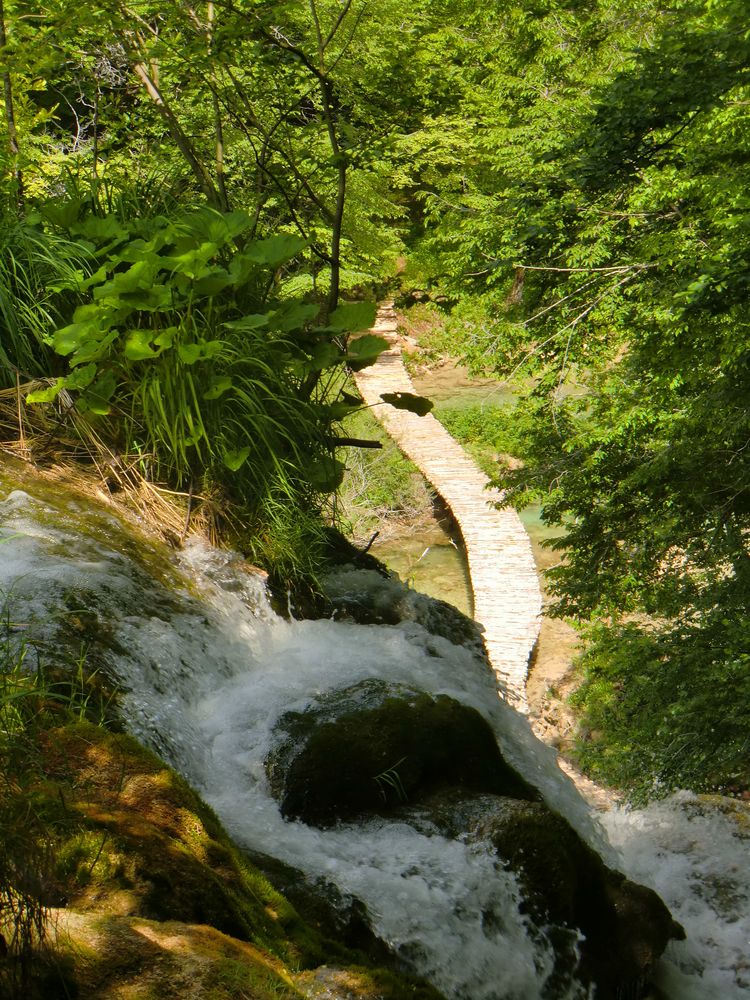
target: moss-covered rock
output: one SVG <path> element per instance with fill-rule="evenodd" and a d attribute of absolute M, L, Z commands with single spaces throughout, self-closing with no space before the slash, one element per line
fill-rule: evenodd
<path fill-rule="evenodd" d="M 55 914 L 53 939 L 57 950 L 76 970 L 79 1000 L 202 1000 L 300 1000 L 306 998 L 340 1000 L 436 1000 L 437 994 L 425 987 L 409 986 L 391 973 L 354 966 L 344 967 L 333 964 L 302 972 L 295 971 L 252 944 L 234 939 L 208 926 L 187 924 L 176 921 L 157 922 L 135 917 L 62 911 Z"/>
<path fill-rule="evenodd" d="M 663 951 L 671 939 L 684 939 L 684 932 L 655 891 L 627 880 L 622 874 L 608 867 L 594 850 L 583 841 L 564 818 L 543 803 L 493 796 L 468 797 L 452 794 L 439 796 L 424 804 L 420 814 L 450 837 L 465 836 L 490 845 L 507 867 L 518 875 L 523 890 L 524 906 L 533 922 L 555 940 L 560 976 L 574 974 L 583 982 L 596 984 L 596 1000 L 614 1000 L 623 996 L 639 997 Z M 581 939 L 574 950 L 566 944 L 565 935 L 554 930 L 580 930 Z"/>
<path fill-rule="evenodd" d="M 448 787 L 535 800 L 539 796 L 502 757 L 489 724 L 474 710 L 449 697 L 413 692 L 395 693 L 380 681 L 366 681 L 328 697 L 326 701 L 302 713 L 288 713 L 278 722 L 279 743 L 267 761 L 267 771 L 273 792 L 280 801 L 283 814 L 321 827 L 365 813 L 389 811 L 407 801 L 413 802 L 441 788 Z"/>
<path fill-rule="evenodd" d="M 250 996 L 259 999 L 309 995 L 295 985 L 295 976 L 324 964 L 361 985 L 361 991 L 329 995 L 345 997 L 440 1000 L 433 989 L 382 970 L 361 968 L 364 957 L 328 939 L 306 923 L 286 899 L 235 849 L 213 812 L 177 774 L 132 738 L 85 723 L 65 724 L 47 731 L 39 736 L 40 774 L 44 775 L 34 790 L 34 805 L 56 837 L 55 866 L 46 894 L 63 909 L 55 922 L 58 945 L 67 961 L 65 996 L 77 996 L 82 1000 L 119 996 L 222 1000 L 226 997 Z"/>
<path fill-rule="evenodd" d="M 666 906 L 653 890 L 629 881 L 622 874 L 607 867 L 598 855 L 582 841 L 564 818 L 541 803 L 502 802 L 495 804 L 489 817 L 476 828 L 475 835 L 491 843 L 496 852 L 521 878 L 528 904 L 537 917 L 580 930 L 582 935 L 578 973 L 583 982 L 595 982 L 600 1000 L 636 994 L 637 985 L 648 981 L 656 963 L 671 939 L 684 937 L 684 932 L 674 921 Z"/>

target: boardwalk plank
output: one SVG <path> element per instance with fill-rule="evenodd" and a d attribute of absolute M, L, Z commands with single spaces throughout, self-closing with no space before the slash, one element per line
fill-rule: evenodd
<path fill-rule="evenodd" d="M 361 395 L 393 439 L 419 469 L 450 508 L 461 531 L 466 548 L 474 598 L 474 616 L 483 627 L 485 646 L 502 694 L 518 709 L 527 711 L 525 688 L 529 659 L 538 636 L 541 610 L 541 593 L 529 537 L 515 509 L 495 506 L 502 503 L 502 494 L 490 486 L 487 478 L 436 418 L 430 414 L 420 417 L 382 402 L 380 394 L 390 392 L 414 392 L 410 377 L 405 369 L 396 337 L 396 320 L 392 306 L 382 306 L 372 332 L 389 340 L 391 348 L 382 354 L 377 363 L 357 373 L 355 379 Z"/>

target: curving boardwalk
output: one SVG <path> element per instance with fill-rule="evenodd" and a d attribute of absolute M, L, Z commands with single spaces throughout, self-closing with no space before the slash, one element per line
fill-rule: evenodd
<path fill-rule="evenodd" d="M 515 510 L 507 508 L 498 509 L 491 505 L 502 500 L 502 493 L 488 487 L 488 480 L 462 448 L 431 413 L 423 418 L 381 402 L 380 395 L 385 392 L 414 392 L 413 387 L 396 344 L 396 320 L 392 305 L 379 309 L 376 325 L 371 332 L 387 338 L 393 346 L 381 355 L 377 363 L 356 374 L 356 383 L 363 398 L 401 449 L 417 466 L 450 508 L 461 530 L 466 548 L 474 598 L 474 617 L 484 628 L 484 642 L 501 691 L 509 702 L 522 711 L 527 710 L 525 684 L 530 656 L 538 636 L 541 608 L 541 593 L 529 538 Z"/>

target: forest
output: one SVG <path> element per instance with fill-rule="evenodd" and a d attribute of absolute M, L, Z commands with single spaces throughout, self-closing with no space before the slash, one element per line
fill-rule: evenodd
<path fill-rule="evenodd" d="M 0 10 L 4 97 L 0 374 L 12 416 L 18 392 L 29 420 L 51 420 L 85 451 L 104 440 L 121 462 L 178 491 L 210 494 L 212 528 L 283 577 L 313 576 L 343 474 L 342 421 L 358 407 L 345 372 L 370 362 L 384 345 L 365 335 L 382 295 L 428 298 L 450 352 L 480 372 L 518 383 L 520 399 L 512 413 L 496 413 L 494 430 L 524 465 L 493 472 L 516 505 L 540 500 L 546 523 L 563 526 L 564 561 L 550 573 L 556 613 L 578 621 L 586 640 L 577 710 L 598 739 L 580 742 L 580 757 L 593 775 L 643 794 L 682 785 L 713 787 L 747 780 L 749 678 L 745 609 L 750 598 L 748 364 L 748 40 L 742 0 L 635 4 L 625 1 L 473 5 L 467 2 L 216 2 L 203 5 L 6 3 Z"/>
<path fill-rule="evenodd" d="M 743 791 L 750 782 L 750 305 L 750 37 L 745 0 L 379 0 L 100 0 L 0 0 L 2 98 L 0 157 L 0 424 L 4 440 L 39 462 L 62 457 L 97 469 L 111 486 L 146 481 L 178 497 L 179 518 L 201 518 L 207 532 L 268 570 L 276 584 L 315 599 L 316 576 L 342 530 L 339 497 L 359 401 L 350 374 L 373 362 L 386 344 L 368 331 L 384 298 L 429 319 L 438 348 L 479 374 L 514 385 L 516 403 L 455 431 L 469 444 L 489 443 L 520 461 L 492 464 L 492 478 L 516 507 L 538 502 L 561 559 L 547 575 L 553 614 L 574 622 L 583 642 L 573 707 L 580 724 L 576 758 L 586 774 L 640 802 L 680 789 Z"/>

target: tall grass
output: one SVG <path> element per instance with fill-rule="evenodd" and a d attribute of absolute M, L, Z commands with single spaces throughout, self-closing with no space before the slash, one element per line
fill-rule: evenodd
<path fill-rule="evenodd" d="M 85 720 L 104 726 L 113 718 L 107 697 L 94 672 L 88 669 L 83 655 L 53 673 L 45 669 L 43 645 L 38 647 L 12 619 L 9 609 L 10 597 L 0 604 L 0 997 L 4 1000 L 46 1000 L 50 997 L 68 996 L 61 964 L 48 940 L 52 907 L 61 905 L 57 878 L 58 846 L 78 821 L 61 800 L 60 804 L 50 798 L 47 788 L 48 778 L 44 759 L 46 734 L 56 727 Z"/>
<path fill-rule="evenodd" d="M 53 374 L 60 366 L 51 349 L 51 334 L 64 319 L 65 299 L 58 290 L 61 283 L 71 284 L 87 259 L 87 251 L 81 244 L 63 236 L 47 233 L 34 221 L 5 217 L 0 220 L 0 388 L 15 385 L 18 377 L 23 380 Z"/>

